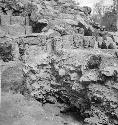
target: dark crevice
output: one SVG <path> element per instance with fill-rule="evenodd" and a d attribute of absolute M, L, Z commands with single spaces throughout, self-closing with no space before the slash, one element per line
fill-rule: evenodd
<path fill-rule="evenodd" d="M 40 23 L 34 22 L 32 26 L 33 32 L 34 33 L 38 33 L 42 32 L 42 29 L 47 26 L 47 23 Z"/>

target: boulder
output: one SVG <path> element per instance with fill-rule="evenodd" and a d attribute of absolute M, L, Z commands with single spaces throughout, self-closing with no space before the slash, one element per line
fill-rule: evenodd
<path fill-rule="evenodd" d="M 96 82 L 101 79 L 98 77 L 100 76 L 99 72 L 96 70 L 89 70 L 91 71 L 86 71 L 82 76 L 80 79 L 80 82 L 92 82 L 92 81 Z"/>
<path fill-rule="evenodd" d="M 24 90 L 22 89 L 26 89 L 24 85 L 24 79 L 25 79 L 23 75 L 22 66 L 22 64 L 21 63 L 17 63 L 17 65 L 15 62 L 13 66 L 9 65 L 11 66 L 7 66 L 6 70 L 5 68 L 1 75 L 1 85 L 2 91 L 11 91 L 20 92 Z"/>
<path fill-rule="evenodd" d="M 75 72 L 69 74 L 72 81 L 77 81 L 79 78 L 77 73 Z"/>
<path fill-rule="evenodd" d="M 66 75 L 66 72 L 64 68 L 60 68 L 59 71 L 58 71 L 60 76 L 62 76 Z"/>
<path fill-rule="evenodd" d="M 89 91 L 91 91 L 94 97 L 95 95 L 97 98 L 101 98 L 103 102 L 104 99 L 104 101 L 108 101 L 118 103 L 118 98 L 117 100 L 118 94 L 112 89 L 108 88 L 105 86 L 98 84 L 90 84 L 88 88 L 89 88 Z"/>
<path fill-rule="evenodd" d="M 102 70 L 101 68 L 101 73 L 105 75 L 106 76 L 114 76 L 117 72 L 118 74 L 118 67 L 116 66 L 108 66 L 104 67 Z"/>

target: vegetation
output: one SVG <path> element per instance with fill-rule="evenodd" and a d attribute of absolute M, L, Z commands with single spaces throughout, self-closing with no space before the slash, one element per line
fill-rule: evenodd
<path fill-rule="evenodd" d="M 58 3 L 49 3 L 46 5 L 42 0 L 40 5 L 43 9 L 38 13 L 36 13 L 37 7 L 33 4 L 29 2 L 26 4 L 18 4 L 16 0 L 12 1 L 2 1 L 2 9 L 4 14 L 8 14 L 9 10 L 12 10 L 12 15 L 29 16 L 32 21 L 37 22 L 40 18 L 44 18 L 49 24 L 46 23 L 46 28 L 45 26 L 46 34 L 44 39 L 42 34 L 42 36 L 37 36 L 40 43 L 36 44 L 34 39 L 29 41 L 35 42 L 30 46 L 28 42 L 28 47 L 36 50 L 29 50 L 28 48 L 27 55 L 25 55 L 26 48 L 24 41 L 20 42 L 17 42 L 20 56 L 23 57 L 21 61 L 24 61 L 23 73 L 25 80 L 24 79 L 18 83 L 13 79 L 12 84 L 10 87 L 10 90 L 24 94 L 26 90 L 34 98 L 39 101 L 43 104 L 48 103 L 53 103 L 57 102 L 65 104 L 68 108 L 72 109 L 73 108 L 78 114 L 82 116 L 84 124 L 93 125 L 114 125 L 118 124 L 118 65 L 111 59 L 113 58 L 117 60 L 114 56 L 110 57 L 106 54 L 98 52 L 94 53 L 94 49 L 91 49 L 93 52 L 85 54 L 85 50 L 78 49 L 77 53 L 72 50 L 74 52 L 70 52 L 70 49 L 66 50 L 69 52 L 65 52 L 63 49 L 61 52 L 56 50 L 55 47 L 56 40 L 59 41 L 57 44 L 62 41 L 58 37 L 65 37 L 65 43 L 74 39 L 77 42 L 81 42 L 83 45 L 84 30 L 89 29 L 92 33 L 87 36 L 93 37 L 95 36 L 91 34 L 96 30 L 98 36 L 104 36 L 104 39 L 106 39 L 105 32 L 99 33 L 100 26 L 93 27 L 90 23 L 89 16 L 92 9 L 85 7 L 81 8 L 77 8 L 76 4 L 70 0 L 66 6 L 62 0 L 56 1 Z M 104 21 L 107 19 L 112 19 L 107 17 L 112 14 L 116 16 L 115 11 L 113 6 L 108 13 L 108 8 L 103 9 L 101 5 L 102 2 L 96 5 L 97 13 L 100 18 L 99 18 L 98 22 L 102 23 L 105 22 L 106 29 L 109 31 L 117 31 L 116 25 L 117 19 L 112 18 L 115 22 L 113 27 L 112 22 L 111 20 Z M 4 43 L 0 45 L 1 58 L 4 62 L 7 61 L 12 60 L 12 46 L 7 43 Z M 52 49 L 52 52 L 43 54 L 39 54 L 39 46 L 43 47 L 51 41 L 53 45 L 50 45 L 50 49 Z M 80 37 L 76 40 L 74 37 L 70 38 L 71 34 L 82 36 L 82 41 L 80 41 Z M 63 18 L 63 15 L 69 16 L 69 19 L 59 19 L 58 14 Z M 23 58 L 24 55 L 30 58 L 28 61 Z M 52 6 L 56 6 L 60 9 L 55 10 Z M 109 41 L 104 40 L 105 44 Z M 80 47 L 80 43 L 78 43 L 78 48 Z M 6 80 L 3 85 L 3 88 L 6 83 Z M 71 15 L 74 19 L 70 19 Z M 104 65 L 103 59 L 106 61 Z M 87 52 L 90 51 L 86 48 Z M 77 23 L 80 22 L 80 25 Z M 74 7 L 76 8 L 74 11 Z M 107 64 L 107 60 L 109 64 Z M 105 35 L 101 34 L 104 33 Z"/>

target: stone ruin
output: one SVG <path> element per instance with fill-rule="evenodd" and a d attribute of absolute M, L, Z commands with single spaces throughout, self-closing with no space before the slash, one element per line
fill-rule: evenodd
<path fill-rule="evenodd" d="M 13 15 L 14 11 L 7 8 L 6 7 L 6 11 L 4 10 L 6 6 L 4 4 L 6 3 L 1 3 L 1 14 L 0 18 L 1 22 L 0 27 L 1 32 L 0 33 L 0 39 L 1 43 L 2 43 L 6 41 L 11 41 L 10 43 L 13 47 L 13 51 L 17 51 L 17 47 L 21 46 L 25 49 L 25 45 L 28 45 L 30 48 L 33 44 L 33 48 L 35 46 L 36 48 L 40 46 L 44 49 L 45 47 L 45 51 L 51 51 L 51 46 L 53 41 L 55 50 L 62 49 L 66 49 L 91 48 L 112 49 L 117 49 L 117 42 L 114 37 L 116 37 L 115 35 L 108 33 L 105 31 L 103 31 L 104 28 L 100 26 L 91 20 L 90 16 L 91 10 L 91 8 L 87 7 L 83 7 L 83 8 L 78 6 L 72 1 L 59 1 L 61 0 L 56 1 L 52 0 L 53 1 L 38 2 L 40 3 L 33 2 L 34 5 L 37 5 L 38 10 L 37 8 L 36 12 L 31 12 L 30 17 L 28 16 L 24 17 L 19 15 Z M 32 21 L 33 16 L 37 18 L 36 23 Z M 16 54 L 15 58 L 18 58 L 19 54 L 18 55 Z M 21 51 L 20 47 L 19 51 Z"/>
<path fill-rule="evenodd" d="M 104 27 L 100 26 L 91 20 L 90 15 L 91 9 L 88 7 L 80 7 L 70 0 L 48 0 L 42 1 L 32 2 L 33 5 L 37 5 L 37 9 L 36 12 L 32 12 L 29 17 L 15 16 L 7 14 L 6 16 L 2 11 L 0 15 L 1 20 L 0 31 L 0 51 L 1 57 L 4 62 L 13 61 L 22 61 L 24 65 L 23 70 L 26 80 L 26 84 L 31 96 L 32 96 L 44 103 L 48 101 L 54 103 L 55 100 L 51 97 L 60 98 L 58 94 L 63 95 L 61 99 L 65 102 L 68 101 L 69 105 L 74 106 L 81 109 L 81 113 L 85 113 L 86 108 L 92 110 L 97 107 L 95 105 L 90 106 L 88 102 L 90 100 L 95 103 L 94 97 L 103 101 L 106 107 L 106 100 L 111 103 L 109 108 L 117 106 L 117 99 L 115 95 L 114 86 L 117 90 L 116 84 L 118 76 L 117 49 L 117 34 L 105 31 Z M 101 116 L 97 119 L 102 123 L 107 124 L 109 120 L 105 113 L 102 114 L 98 106 L 95 116 L 98 111 Z M 110 86 L 109 82 L 110 80 L 114 83 L 113 86 Z M 84 120 L 89 123 L 91 122 L 89 118 Z M 31 20 L 36 17 L 37 18 L 36 22 Z M 88 87 L 89 92 L 83 91 Z M 87 96 L 87 99 L 83 99 Z M 95 92 L 98 91 L 98 94 Z M 109 94 L 109 97 L 106 95 Z"/>

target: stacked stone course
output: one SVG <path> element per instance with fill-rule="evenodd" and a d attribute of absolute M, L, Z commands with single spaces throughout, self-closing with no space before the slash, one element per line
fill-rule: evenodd
<path fill-rule="evenodd" d="M 6 29 L 7 34 L 8 34 L 12 36 L 17 36 L 29 34 L 32 34 L 32 26 L 29 26 L 27 22 L 29 22 L 25 20 L 27 20 L 27 18 L 20 16 L 16 16 L 6 15 L 2 15 L 0 16 L 1 22 L 1 27 L 5 27 L 3 28 Z"/>

